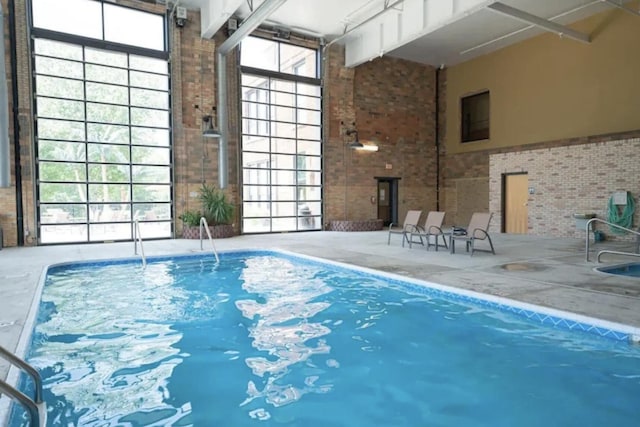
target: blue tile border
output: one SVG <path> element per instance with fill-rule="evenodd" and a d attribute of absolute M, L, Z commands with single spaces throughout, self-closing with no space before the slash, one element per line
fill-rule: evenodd
<path fill-rule="evenodd" d="M 255 249 L 251 250 L 242 249 L 226 251 L 219 253 L 220 260 L 256 256 L 273 256 L 293 260 L 300 264 L 324 267 L 328 266 L 346 272 L 357 272 L 362 276 L 384 281 L 389 285 L 396 286 L 405 291 L 425 295 L 441 297 L 446 299 L 476 304 L 523 317 L 537 323 L 561 329 L 586 333 L 621 342 L 638 342 L 640 338 L 640 329 L 598 319 L 508 299 L 424 281 L 399 276 L 366 268 L 284 251 Z M 102 266 L 140 263 L 140 257 L 135 258 L 115 259 L 100 261 L 80 261 L 52 265 L 47 268 L 45 277 L 51 272 L 57 272 L 68 268 Z M 146 263 L 151 264 L 175 260 L 200 260 L 211 259 L 211 254 L 185 254 L 148 257 Z"/>

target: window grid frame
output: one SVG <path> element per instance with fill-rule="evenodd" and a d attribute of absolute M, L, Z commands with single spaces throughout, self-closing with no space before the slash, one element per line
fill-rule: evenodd
<path fill-rule="evenodd" d="M 167 206 L 168 218 L 157 219 L 149 218 L 140 220 L 141 225 L 159 223 L 168 225 L 168 235 L 154 238 L 168 238 L 174 234 L 173 202 L 173 154 L 171 124 L 171 76 L 168 64 L 166 73 L 153 72 L 134 68 L 108 65 L 85 61 L 87 49 L 96 49 L 95 46 L 69 41 L 70 35 L 61 40 L 32 36 L 32 56 L 32 74 L 34 121 L 34 144 L 36 155 L 36 165 L 37 223 L 39 244 L 91 243 L 103 241 L 132 241 L 135 215 L 140 205 Z M 81 82 L 83 99 L 44 95 L 39 95 L 36 80 L 38 76 Z M 40 98 L 77 102 L 82 103 L 83 120 L 58 117 L 38 116 L 37 103 Z M 83 145 L 84 160 L 66 160 L 43 158 L 39 157 L 40 141 L 52 143 L 59 142 Z M 85 181 L 51 180 L 41 180 L 40 165 L 58 163 L 77 165 L 84 165 Z M 40 119 L 45 120 L 79 124 L 82 129 L 84 140 L 73 138 L 41 137 L 38 123 Z M 84 194 L 84 201 L 41 201 L 41 184 L 65 185 L 76 185 L 81 187 Z M 87 91 L 88 82 L 126 88 L 127 104 L 88 100 Z M 44 57 L 64 64 L 69 61 L 82 64 L 82 79 L 37 71 L 35 58 Z M 36 44 L 40 40 L 67 43 L 79 47 L 82 52 L 82 61 L 36 53 Z M 87 120 L 87 109 L 89 105 L 126 107 L 127 123 L 119 123 Z M 87 64 L 114 69 L 126 70 L 127 85 L 102 81 L 86 80 Z M 121 147 L 128 152 L 128 162 L 117 162 L 111 161 L 99 162 L 90 160 L 90 146 L 108 146 Z M 90 141 L 89 134 L 91 125 L 100 125 L 120 127 L 125 131 L 128 142 Z M 66 221 L 48 221 L 43 218 L 44 208 L 48 206 L 78 206 L 84 209 L 83 220 L 79 222 L 75 216 Z M 166 94 L 167 108 L 149 107 L 136 104 L 132 105 L 131 89 L 137 89 Z M 125 166 L 126 180 L 118 181 L 91 180 L 89 169 L 94 165 L 111 166 Z M 43 228 L 56 227 L 80 226 L 80 238 L 67 241 L 43 241 Z M 92 199 L 91 188 L 103 185 L 123 186 L 127 188 L 127 198 L 123 201 L 110 201 L 108 197 L 102 201 Z M 136 110 L 161 111 L 167 114 L 167 126 L 132 124 L 132 113 Z M 133 159 L 134 148 L 150 148 L 168 151 L 168 163 L 141 163 Z M 131 85 L 131 72 L 144 73 L 165 78 L 167 90 Z M 166 144 L 154 144 L 134 142 L 133 129 L 141 129 L 153 131 L 166 130 L 168 139 Z M 119 237 L 103 239 L 92 239 L 93 227 L 98 226 L 110 226 L 128 225 L 128 237 Z M 148 179 L 133 179 L 134 167 L 159 167 L 167 169 L 167 178 L 158 183 Z M 169 200 L 164 197 L 150 200 L 136 200 L 133 193 L 146 186 L 164 187 L 168 190 Z M 112 218 L 107 221 L 93 219 L 95 206 L 127 207 L 122 218 Z M 122 52 L 126 55 L 127 63 L 130 66 L 132 55 L 141 56 L 137 49 L 133 52 Z M 113 232 L 115 236 L 119 235 L 124 236 L 122 230 Z M 158 61 L 164 58 L 150 57 Z"/>
<path fill-rule="evenodd" d="M 285 231 L 320 230 L 322 226 L 323 210 L 323 145 L 322 84 L 320 80 L 288 73 L 277 72 L 241 66 L 240 102 L 241 122 L 241 150 L 242 156 L 241 165 L 243 172 L 242 189 L 242 225 L 244 233 L 268 233 Z M 255 154 L 267 157 L 267 168 L 244 164 L 244 154 Z M 272 107 L 281 107 L 293 110 L 293 121 L 277 120 L 272 116 Z M 246 203 L 259 204 L 268 203 L 268 215 L 248 215 L 245 209 Z M 319 124 L 302 123 L 298 121 L 300 110 L 318 113 Z M 293 215 L 275 215 L 273 209 L 278 203 L 294 204 L 295 210 Z M 274 164 L 272 156 L 280 154 L 293 157 L 293 167 L 278 167 Z M 268 221 L 268 227 L 255 231 L 246 231 L 245 221 L 261 219 Z M 274 229 L 274 219 L 279 220 L 294 219 L 295 227 L 286 230 Z M 245 119 L 257 126 L 261 122 L 267 123 L 267 131 L 265 135 L 250 133 L 251 125 L 245 125 Z M 257 92 L 262 90 L 267 93 L 268 103 L 262 103 L 247 96 L 245 91 Z M 317 155 L 300 151 L 300 142 L 318 143 Z M 301 127 L 317 127 L 318 138 L 304 138 L 300 135 Z M 274 135 L 272 126 L 294 126 L 293 132 L 285 136 Z M 318 101 L 318 108 L 304 108 L 299 106 L 301 95 Z M 267 151 L 256 150 L 247 147 L 253 137 L 265 141 Z M 266 174 L 267 182 L 246 182 L 245 177 L 252 172 Z M 321 207 L 318 212 L 309 217 L 301 213 L 302 206 L 308 207 L 307 203 L 317 204 Z M 319 177 L 317 183 L 300 182 L 299 173 L 317 173 Z M 293 189 L 293 196 L 282 199 L 274 199 L 273 194 L 279 188 Z M 306 92 L 298 92 L 298 83 L 318 87 L 319 95 L 310 95 Z M 279 172 L 292 173 L 293 181 L 284 183 L 274 182 L 274 176 Z M 311 158 L 318 159 L 318 168 L 299 167 L 300 158 Z M 291 150 L 283 151 L 274 148 L 274 140 L 291 142 L 295 145 Z M 293 91 L 274 89 L 272 84 L 274 80 L 293 84 Z M 300 198 L 301 191 L 308 188 L 315 189 L 319 198 L 305 199 Z M 272 102 L 274 95 L 293 96 L 291 105 Z M 267 117 L 250 116 L 251 104 L 257 113 L 259 105 L 266 105 Z M 264 188 L 269 200 L 253 199 L 254 189 Z M 245 76 L 261 79 L 259 84 L 251 84 L 243 80 Z M 311 228 L 303 226 L 302 221 L 310 221 L 314 224 Z M 246 189 L 252 192 L 248 195 Z"/>

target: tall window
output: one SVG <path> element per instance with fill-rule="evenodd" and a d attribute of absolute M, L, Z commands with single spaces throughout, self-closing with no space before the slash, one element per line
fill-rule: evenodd
<path fill-rule="evenodd" d="M 241 53 L 242 77 L 242 109 L 243 209 L 243 233 L 292 231 L 320 229 L 322 224 L 321 87 L 318 75 L 316 50 L 249 36 L 242 44 Z"/>
<path fill-rule="evenodd" d="M 172 229 L 170 116 L 168 55 L 165 44 L 165 25 L 163 16 L 90 0 L 65 0 L 63 9 L 60 1 L 33 0 L 33 64 L 38 188 L 38 222 L 40 243 L 82 242 L 128 240 L 132 238 L 133 220 L 139 220 L 143 238 L 171 237 Z M 127 31 L 126 22 L 136 22 L 138 32 Z"/>
<path fill-rule="evenodd" d="M 461 142 L 469 142 L 488 139 L 489 135 L 490 116 L 489 115 L 489 91 L 461 98 Z"/>

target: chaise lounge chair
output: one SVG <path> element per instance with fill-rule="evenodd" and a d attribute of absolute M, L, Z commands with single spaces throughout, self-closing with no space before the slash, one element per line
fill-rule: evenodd
<path fill-rule="evenodd" d="M 392 223 L 389 225 L 388 244 L 389 246 L 392 233 L 393 234 L 402 234 L 402 244 L 404 248 L 405 240 L 409 242 L 409 235 L 413 232 L 417 230 L 418 224 L 421 214 L 422 210 L 409 210 L 406 215 L 404 222 L 401 228 L 396 224 Z"/>
<path fill-rule="evenodd" d="M 466 230 L 458 231 L 454 229 L 452 232 L 450 242 L 450 253 L 455 253 L 455 240 L 460 240 L 465 241 L 467 253 L 471 247 L 470 255 L 473 256 L 474 251 L 481 251 L 495 253 L 491 238 L 488 232 L 489 224 L 492 217 L 492 213 L 474 213 Z M 475 248 L 475 240 L 483 240 L 487 239 L 491 249 L 479 249 Z"/>
<path fill-rule="evenodd" d="M 409 245 L 411 249 L 413 242 L 425 245 L 423 238 L 424 237 L 426 241 L 426 249 L 429 250 L 430 246 L 435 246 L 437 252 L 440 245 L 438 241 L 439 236 L 442 236 L 443 246 L 448 249 L 444 231 L 441 229 L 446 212 L 433 211 L 429 212 L 423 227 L 418 225 L 416 231 L 412 232 L 409 241 Z M 414 236 L 418 236 L 420 240 L 414 240 Z M 431 242 L 431 236 L 434 236 L 434 243 Z"/>

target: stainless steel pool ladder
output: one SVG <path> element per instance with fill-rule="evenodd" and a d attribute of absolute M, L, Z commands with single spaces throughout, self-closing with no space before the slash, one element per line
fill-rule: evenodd
<path fill-rule="evenodd" d="M 137 249 L 138 247 L 137 243 L 139 240 L 140 244 L 140 249 L 143 266 L 143 268 L 146 268 L 146 258 L 144 252 L 142 237 L 140 231 L 139 221 L 136 218 L 134 221 L 134 252 L 137 256 L 138 255 L 138 251 Z"/>
<path fill-rule="evenodd" d="M 640 257 L 640 232 L 638 231 L 623 227 L 604 220 L 599 218 L 592 218 L 586 222 L 585 228 L 586 234 L 586 240 L 585 249 L 586 261 L 589 262 L 589 252 L 590 246 L 589 231 L 591 228 L 591 223 L 598 222 L 609 225 L 609 226 L 632 234 L 636 236 L 636 252 L 629 252 L 609 250 L 603 250 L 598 253 L 597 258 L 597 262 L 600 262 L 601 255 L 606 253 L 611 254 L 627 256 Z"/>
<path fill-rule="evenodd" d="M 0 347 L 0 355 L 12 364 L 15 365 L 31 376 L 35 385 L 35 395 L 33 399 L 27 396 L 4 381 L 0 378 L 0 392 L 6 395 L 10 398 L 20 403 L 26 408 L 30 418 L 30 427 L 44 427 L 46 424 L 46 407 L 43 401 L 43 386 L 41 377 L 36 369 L 1 346 Z"/>
<path fill-rule="evenodd" d="M 200 217 L 199 229 L 200 245 L 200 249 L 203 250 L 203 228 L 205 229 L 206 233 L 211 244 L 212 248 L 216 260 L 219 264 L 219 259 L 217 251 L 213 240 L 211 235 L 207 221 L 205 217 Z"/>

